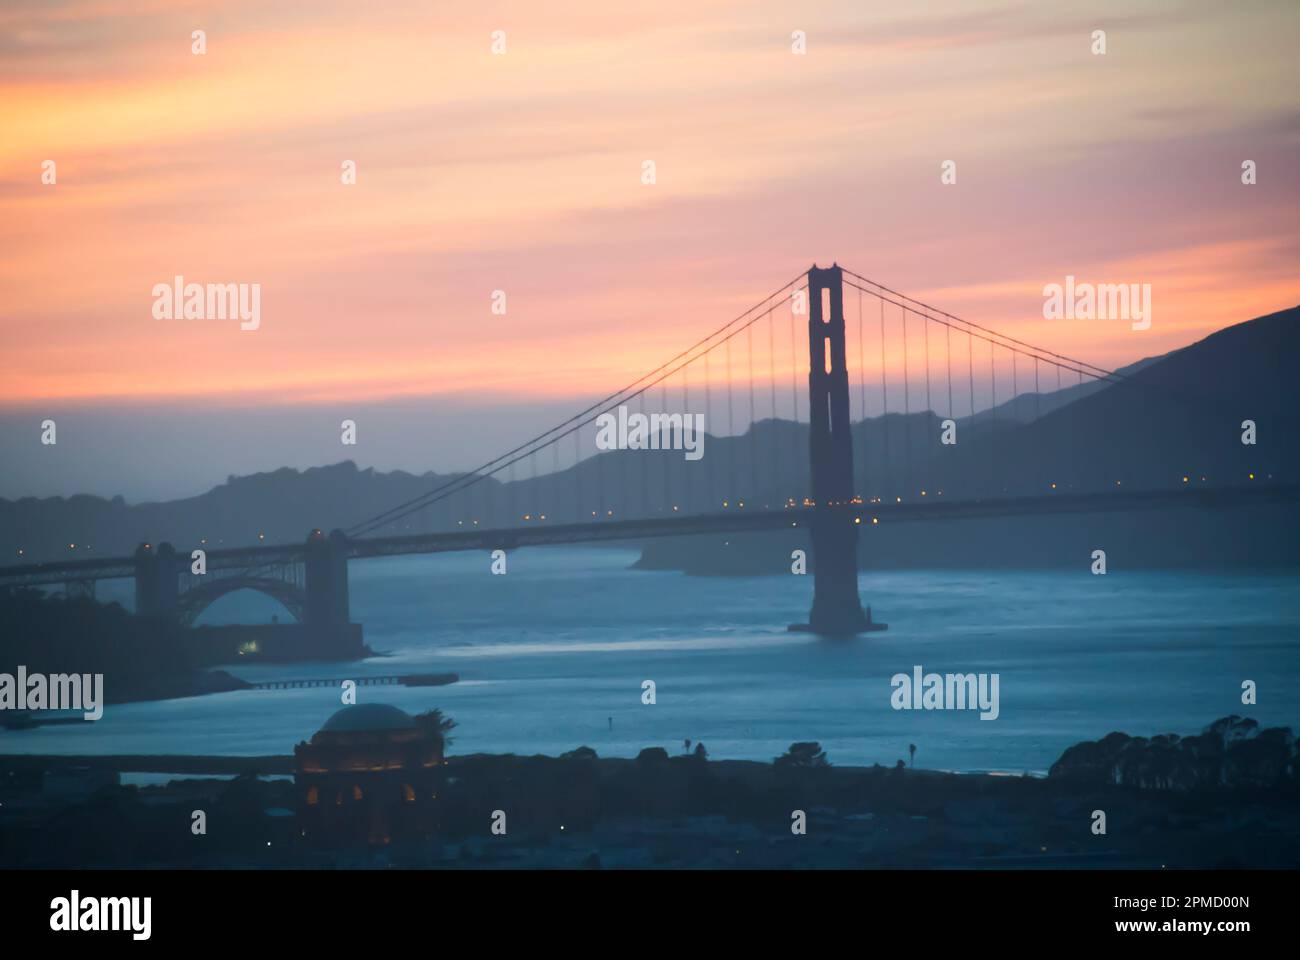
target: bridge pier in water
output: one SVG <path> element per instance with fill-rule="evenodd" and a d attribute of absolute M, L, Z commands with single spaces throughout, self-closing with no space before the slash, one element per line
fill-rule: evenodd
<path fill-rule="evenodd" d="M 810 459 L 813 506 L 811 533 L 814 566 L 814 597 L 808 624 L 791 625 L 790 629 L 829 635 L 846 635 L 887 629 L 885 624 L 872 622 L 869 607 L 864 613 L 858 593 L 858 535 L 854 507 L 853 450 L 844 327 L 842 270 L 836 264 L 829 268 L 810 267 L 808 274 Z"/>
<path fill-rule="evenodd" d="M 170 543 L 141 543 L 134 552 L 135 615 L 188 627 L 209 603 L 227 593 L 242 589 L 257 590 L 283 602 L 299 623 L 204 626 L 193 633 L 203 659 L 219 664 L 251 655 L 276 660 L 354 660 L 371 654 L 364 644 L 362 625 L 351 622 L 348 580 L 348 538 L 337 529 L 327 537 L 318 529 L 311 532 L 296 563 L 301 567 L 301 587 L 295 587 L 296 576 L 287 581 L 244 571 L 225 577 L 209 574 L 198 578 L 202 583 L 183 592 L 180 585 L 190 557 L 178 555 Z"/>
<path fill-rule="evenodd" d="M 311 653 L 324 658 L 365 656 L 367 652 L 362 641 L 362 625 L 351 623 L 348 579 L 347 538 L 341 530 L 334 530 L 327 537 L 318 529 L 309 534 L 304 564 L 304 589 L 306 594 L 303 615 L 303 625 L 307 642 L 312 645 Z"/>

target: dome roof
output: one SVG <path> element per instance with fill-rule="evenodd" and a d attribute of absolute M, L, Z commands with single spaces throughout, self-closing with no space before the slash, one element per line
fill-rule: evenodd
<path fill-rule="evenodd" d="M 411 716 L 399 708 L 385 704 L 358 704 L 344 707 L 333 714 L 321 728 L 321 732 L 345 732 L 378 731 L 413 728 L 415 724 Z"/>

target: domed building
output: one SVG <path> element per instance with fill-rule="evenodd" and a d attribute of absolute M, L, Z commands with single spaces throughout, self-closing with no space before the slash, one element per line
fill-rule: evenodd
<path fill-rule="evenodd" d="M 323 845 L 386 844 L 395 839 L 404 840 L 425 838 L 437 832 L 438 798 L 443 784 L 445 734 L 454 724 L 435 710 L 414 717 L 397 707 L 384 704 L 360 704 L 343 707 L 331 716 L 309 742 L 300 742 L 293 751 L 300 826 L 305 838 Z"/>

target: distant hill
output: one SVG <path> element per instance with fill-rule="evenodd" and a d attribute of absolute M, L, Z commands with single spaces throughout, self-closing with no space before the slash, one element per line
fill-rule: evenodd
<path fill-rule="evenodd" d="M 940 418 L 930 412 L 872 418 L 853 426 L 858 490 L 865 496 L 916 496 L 922 487 L 954 497 L 1025 494 L 1051 489 L 1101 490 L 1119 483 L 1129 488 L 1167 487 L 1181 482 L 1223 484 L 1258 478 L 1300 479 L 1296 409 L 1300 409 L 1300 311 L 1298 307 L 1229 327 L 1178 351 L 1131 365 L 1122 383 L 1074 386 L 1038 397 L 1036 420 L 1032 394 L 959 422 L 956 446 L 940 445 Z M 301 540 L 314 528 L 344 528 L 433 489 L 457 475 L 376 472 L 348 462 L 300 471 L 289 469 L 235 478 L 195 498 L 137 505 L 89 496 L 0 500 L 0 546 L 7 563 L 130 553 L 140 541 L 169 541 L 182 550 L 202 543 L 228 546 Z M 458 522 L 497 525 L 545 514 L 549 522 L 642 514 L 670 502 L 684 512 L 721 508 L 722 501 L 746 501 L 751 508 L 779 504 L 808 492 L 808 425 L 769 418 L 739 437 L 707 437 L 704 460 L 689 462 L 680 451 L 611 451 L 587 458 L 575 467 L 507 483 L 486 479 L 472 493 L 447 500 L 387 528 L 384 533 L 456 529 Z M 1241 422 L 1256 422 L 1258 444 L 1241 444 Z"/>
<path fill-rule="evenodd" d="M 964 449 L 959 442 L 948 462 L 935 461 L 936 474 L 954 490 L 987 490 L 1028 493 L 1053 482 L 1078 490 L 1108 489 L 1117 482 L 1132 488 L 1160 488 L 1180 483 L 1185 475 L 1190 483 L 1231 484 L 1248 482 L 1248 477 L 1300 479 L 1300 419 L 1296 418 L 1300 405 L 1300 308 L 1292 308 L 1225 329 L 1151 363 L 1125 379 L 1018 428 L 998 434 L 981 451 L 977 424 L 973 443 Z M 1247 419 L 1256 423 L 1256 445 L 1242 444 L 1242 424 Z"/>
<path fill-rule="evenodd" d="M 998 404 L 989 411 L 979 411 L 973 416 L 960 417 L 957 421 L 962 425 L 990 420 L 1003 420 L 1027 423 L 1086 397 L 1105 389 L 1109 385 L 1106 381 L 1086 380 L 1075 385 L 1065 386 L 1058 390 L 1020 393 L 1015 397 Z M 1130 376 L 1163 359 L 1163 355 L 1143 359 L 1114 371 L 1118 376 Z"/>
<path fill-rule="evenodd" d="M 428 473 L 417 475 L 404 472 L 381 473 L 347 462 L 300 471 L 288 468 L 242 477 L 231 477 L 223 484 L 197 497 L 164 502 L 127 505 L 120 497 L 110 500 L 87 496 L 0 500 L 0 537 L 8 563 L 130 553 L 140 541 L 166 541 L 187 549 L 206 540 L 209 546 L 240 546 L 258 543 L 261 535 L 269 543 L 305 540 L 312 528 L 349 525 L 449 480 L 451 476 Z"/>

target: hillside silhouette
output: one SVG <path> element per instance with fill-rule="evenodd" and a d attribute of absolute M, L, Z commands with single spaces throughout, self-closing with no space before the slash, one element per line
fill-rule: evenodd
<path fill-rule="evenodd" d="M 916 497 L 920 490 L 960 499 L 1114 489 L 1158 489 L 1187 484 L 1218 485 L 1300 479 L 1296 443 L 1300 386 L 1293 372 L 1300 357 L 1299 306 L 1232 326 L 1177 351 L 1127 367 L 1118 382 L 1072 385 L 1058 392 L 1025 395 L 958 421 L 958 444 L 940 445 L 941 417 L 930 411 L 872 418 L 853 425 L 856 485 L 864 498 Z M 11 563 L 126 554 L 142 541 L 170 541 L 179 549 L 297 541 L 314 528 L 345 528 L 446 483 L 460 474 L 379 472 L 346 462 L 299 471 L 291 468 L 234 478 L 197 497 L 136 505 L 90 496 L 0 500 L 0 547 Z M 808 425 L 766 418 L 738 437 L 706 437 L 704 460 L 688 462 L 679 451 L 613 451 L 598 453 L 560 471 L 505 483 L 492 476 L 479 481 L 473 494 L 445 500 L 376 532 L 405 533 L 458 529 L 475 520 L 486 527 L 518 524 L 526 513 L 553 522 L 660 514 L 671 501 L 683 513 L 720 509 L 723 501 L 777 508 L 808 491 Z M 1257 444 L 1241 444 L 1244 420 L 1256 423 Z"/>

